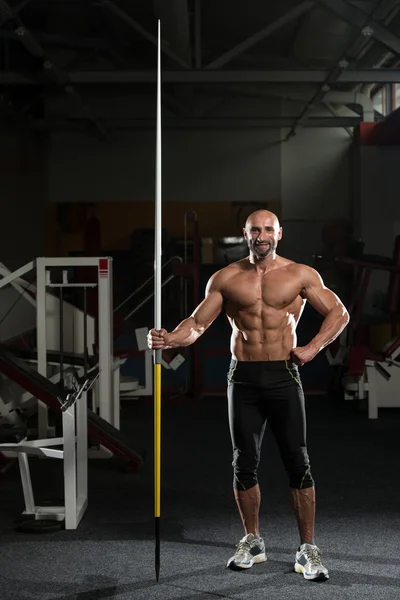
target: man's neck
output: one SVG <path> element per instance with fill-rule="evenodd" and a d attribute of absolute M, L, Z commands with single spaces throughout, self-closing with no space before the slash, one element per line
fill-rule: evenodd
<path fill-rule="evenodd" d="M 263 258 L 258 257 L 251 252 L 249 256 L 249 260 L 250 264 L 254 265 L 256 271 L 260 273 L 264 273 L 275 268 L 276 268 L 277 260 L 278 257 L 274 251 L 273 253 Z"/>

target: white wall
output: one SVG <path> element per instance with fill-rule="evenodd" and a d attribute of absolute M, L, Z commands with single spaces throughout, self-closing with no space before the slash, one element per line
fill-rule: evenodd
<path fill-rule="evenodd" d="M 336 218 L 350 218 L 351 195 L 350 154 L 351 138 L 343 128 L 305 128 L 299 127 L 295 136 L 283 143 L 281 167 L 284 238 L 285 253 L 291 259 L 307 263 L 313 262 L 312 255 L 321 250 L 321 229 L 324 222 Z M 285 112 L 290 115 L 300 113 L 295 103 L 285 104 Z M 320 110 L 318 116 L 333 116 L 327 111 Z M 348 114 L 343 109 L 340 114 Z"/>
<path fill-rule="evenodd" d="M 2 216 L 2 229 L 0 239 L 0 260 L 9 268 L 13 269 L 45 253 L 46 241 L 45 235 L 47 198 L 46 191 L 46 172 L 45 143 L 40 137 L 30 133 L 22 133 L 16 130 L 12 130 L 0 125 L 0 185 Z"/>

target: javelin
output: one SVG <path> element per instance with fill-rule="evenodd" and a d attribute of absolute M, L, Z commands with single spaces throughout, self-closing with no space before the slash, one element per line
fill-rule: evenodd
<path fill-rule="evenodd" d="M 161 27 L 160 20 L 158 20 L 158 41 L 157 64 L 157 105 L 156 128 L 156 180 L 155 193 L 156 197 L 155 216 L 155 229 L 154 294 L 155 328 L 158 332 L 161 328 L 161 294 L 162 244 L 161 191 Z M 155 542 L 155 564 L 156 580 L 159 581 L 160 565 L 160 506 L 161 466 L 161 358 L 162 350 L 154 350 L 154 490 Z"/>

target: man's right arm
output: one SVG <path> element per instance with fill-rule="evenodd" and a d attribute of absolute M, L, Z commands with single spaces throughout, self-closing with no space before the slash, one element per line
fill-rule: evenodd
<path fill-rule="evenodd" d="M 205 297 L 203 301 L 199 304 L 190 317 L 185 319 L 170 333 L 163 329 L 158 332 L 153 329 L 149 332 L 148 339 L 148 344 L 151 349 L 164 349 L 182 347 L 191 345 L 201 336 L 217 317 L 221 313 L 223 306 L 223 296 L 220 289 L 220 279 L 219 272 L 211 277 L 207 285 Z"/>

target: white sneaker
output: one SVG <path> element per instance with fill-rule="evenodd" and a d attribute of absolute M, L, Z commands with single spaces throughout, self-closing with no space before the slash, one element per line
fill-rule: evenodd
<path fill-rule="evenodd" d="M 251 533 L 249 533 L 240 540 L 236 547 L 237 549 L 234 555 L 228 560 L 227 567 L 234 570 L 248 569 L 254 565 L 252 564 L 264 562 L 268 559 L 265 553 L 265 547 L 263 539 L 260 537 L 255 536 Z"/>
<path fill-rule="evenodd" d="M 302 573 L 305 579 L 316 581 L 326 581 L 329 577 L 328 570 L 322 565 L 321 558 L 321 552 L 317 546 L 305 543 L 301 545 L 296 554 L 294 569 L 297 573 Z"/>

